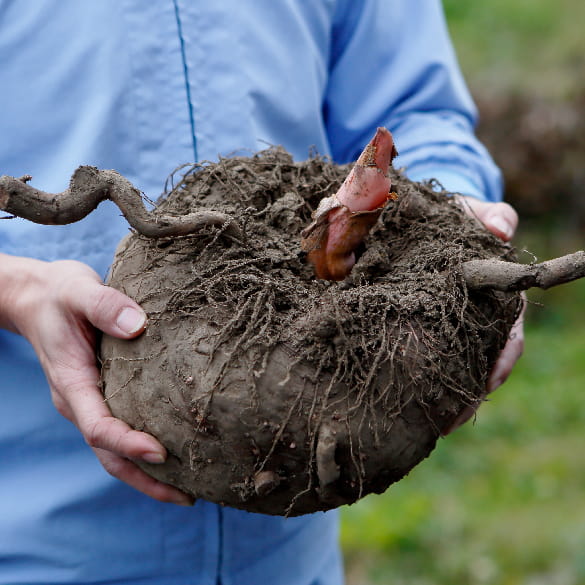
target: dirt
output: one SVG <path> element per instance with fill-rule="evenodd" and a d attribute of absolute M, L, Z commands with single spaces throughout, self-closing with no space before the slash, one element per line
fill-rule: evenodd
<path fill-rule="evenodd" d="M 467 290 L 460 267 L 467 259 L 497 257 L 514 260 L 514 250 L 494 237 L 434 185 L 415 184 L 392 170 L 393 188 L 399 199 L 389 203 L 360 251 L 359 259 L 348 279 L 338 283 L 317 280 L 300 247 L 300 235 L 321 197 L 335 193 L 349 170 L 316 156 L 298 164 L 282 149 L 272 148 L 249 158 L 230 158 L 181 170 L 185 174 L 159 203 L 160 212 L 182 215 L 201 208 L 217 210 L 236 218 L 244 235 L 238 238 L 214 226 L 197 235 L 152 240 L 133 233 L 120 244 L 109 283 L 136 299 L 150 315 L 146 333 L 133 342 L 104 338 L 102 352 L 104 394 L 115 415 L 159 438 L 171 455 L 164 466 L 142 465 L 149 473 L 199 498 L 260 513 L 295 515 L 346 505 L 372 492 L 382 492 L 430 454 L 440 436 L 464 407 L 481 403 L 487 378 L 521 305 L 518 294 Z"/>

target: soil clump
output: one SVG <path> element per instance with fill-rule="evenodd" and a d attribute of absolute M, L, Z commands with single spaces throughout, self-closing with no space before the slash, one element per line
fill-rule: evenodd
<path fill-rule="evenodd" d="M 351 503 L 371 492 L 382 492 L 425 458 L 464 407 L 481 403 L 489 373 L 506 341 L 521 306 L 519 293 L 468 289 L 461 273 L 466 260 L 496 257 L 514 261 L 514 250 L 493 236 L 434 184 L 416 184 L 392 170 L 392 187 L 399 199 L 388 203 L 365 242 L 351 275 L 339 284 L 316 279 L 300 245 L 300 237 L 320 199 L 337 191 L 349 170 L 318 156 L 296 163 L 282 148 L 271 148 L 253 156 L 229 158 L 188 168 L 157 206 L 161 213 L 181 215 L 205 208 L 234 217 L 241 229 L 239 237 L 220 226 L 211 226 L 196 235 L 150 239 L 133 232 L 119 246 L 109 283 L 135 299 L 150 315 L 146 333 L 132 342 L 104 337 L 101 353 L 104 395 L 113 413 L 135 427 L 157 436 L 170 453 L 164 465 L 139 464 L 152 475 L 199 498 L 260 513 L 297 515 Z"/>

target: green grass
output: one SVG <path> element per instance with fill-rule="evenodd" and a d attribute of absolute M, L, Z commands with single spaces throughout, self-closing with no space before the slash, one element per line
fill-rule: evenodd
<path fill-rule="evenodd" d="M 356 505 L 342 509 L 342 543 L 347 557 L 348 585 L 583 585 L 585 581 L 585 348 L 585 280 L 544 292 L 529 293 L 530 299 L 545 306 L 532 304 L 527 313 L 526 350 L 509 380 L 481 408 L 475 423 L 469 423 L 439 444 L 433 455 L 382 496 L 369 496 Z"/>
<path fill-rule="evenodd" d="M 585 37 L 583 30 L 585 23 L 585 3 L 580 0 L 492 0 L 481 2 L 454 0 L 443 0 L 454 42 L 458 51 L 463 70 L 473 86 L 482 90 L 493 88 L 500 90 L 524 91 L 528 89 L 536 95 L 547 98 L 564 97 L 572 92 L 583 88 L 582 72 L 585 67 Z"/>

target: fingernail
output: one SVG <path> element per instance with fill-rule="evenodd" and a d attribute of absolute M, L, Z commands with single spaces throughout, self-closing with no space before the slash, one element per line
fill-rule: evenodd
<path fill-rule="evenodd" d="M 493 216 L 490 220 L 490 224 L 497 230 L 502 233 L 506 240 L 512 239 L 513 234 L 513 230 L 514 231 L 512 227 L 503 217 L 499 216 Z"/>
<path fill-rule="evenodd" d="M 119 314 L 116 322 L 118 327 L 127 334 L 133 334 L 143 329 L 146 321 L 146 314 L 143 312 L 130 307 L 126 307 Z"/>
<path fill-rule="evenodd" d="M 159 452 L 148 452 L 141 455 L 141 459 L 147 463 L 154 464 L 160 464 L 164 463 L 166 459 L 164 455 Z"/>

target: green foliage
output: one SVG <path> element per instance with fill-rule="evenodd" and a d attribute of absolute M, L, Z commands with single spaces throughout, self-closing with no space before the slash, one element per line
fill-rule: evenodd
<path fill-rule="evenodd" d="M 494 87 L 498 89 L 508 88 L 514 91 L 523 91 L 527 89 L 543 97 L 559 97 L 583 88 L 582 72 L 585 65 L 585 36 L 582 31 L 585 20 L 585 4 L 580 0 L 492 0 L 481 2 L 454 0 L 443 0 L 454 42 L 458 51 L 463 70 L 473 86 L 484 90 Z"/>

